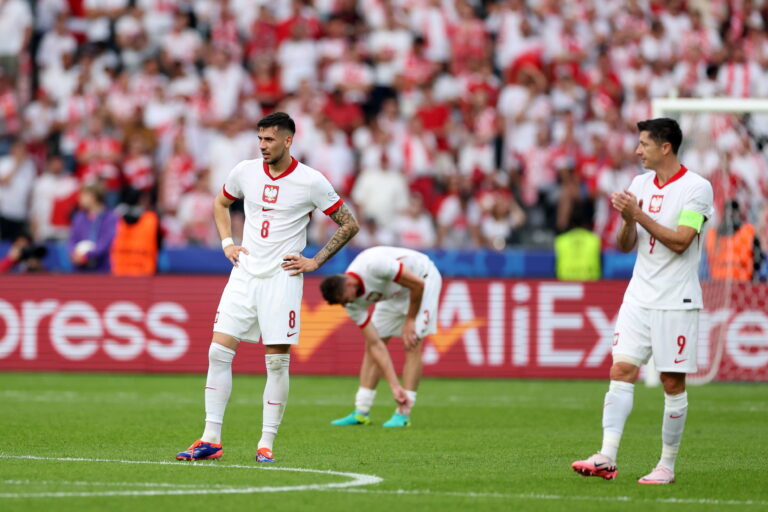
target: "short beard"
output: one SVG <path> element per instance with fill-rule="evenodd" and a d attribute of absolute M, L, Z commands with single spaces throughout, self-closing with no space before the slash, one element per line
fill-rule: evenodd
<path fill-rule="evenodd" d="M 270 165 L 274 165 L 280 161 L 283 157 L 285 153 L 286 152 L 283 152 L 278 156 L 271 158 L 273 159 L 267 160 L 267 164 Z"/>

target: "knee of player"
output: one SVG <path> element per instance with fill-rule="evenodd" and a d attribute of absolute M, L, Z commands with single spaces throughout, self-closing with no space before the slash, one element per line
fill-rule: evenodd
<path fill-rule="evenodd" d="M 639 369 L 639 367 L 627 362 L 614 362 L 610 370 L 610 380 L 620 381 L 633 383 L 637 380 Z"/>
<path fill-rule="evenodd" d="M 275 372 L 279 372 L 289 367 L 290 361 L 288 354 L 268 354 L 265 359 L 265 364 L 268 371 Z"/>
<path fill-rule="evenodd" d="M 671 395 L 679 394 L 685 391 L 685 373 L 661 372 L 660 375 L 660 380 L 666 394 Z"/>

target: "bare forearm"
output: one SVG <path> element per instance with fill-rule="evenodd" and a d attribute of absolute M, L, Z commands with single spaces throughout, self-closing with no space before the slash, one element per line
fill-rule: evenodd
<path fill-rule="evenodd" d="M 359 230 L 359 226 L 356 220 L 349 210 L 346 205 L 342 205 L 337 211 L 330 215 L 332 219 L 340 226 L 332 237 L 318 253 L 314 257 L 314 259 L 320 267 L 344 246 Z"/>
<path fill-rule="evenodd" d="M 416 289 L 412 289 L 410 292 L 410 301 L 407 316 L 408 319 L 415 320 L 421 307 L 421 303 L 423 295 L 423 287 Z"/>
<path fill-rule="evenodd" d="M 617 236 L 617 245 L 621 251 L 627 253 L 633 250 L 637 241 L 637 237 L 636 226 L 634 222 L 629 222 L 623 221 L 622 226 Z"/>
<path fill-rule="evenodd" d="M 376 364 L 380 369 L 383 375 L 391 388 L 398 386 L 399 382 L 390 356 L 387 348 L 383 341 L 377 337 L 373 338 L 369 336 L 366 336 L 366 349 Z"/>
<path fill-rule="evenodd" d="M 231 236 L 231 218 L 229 208 L 215 202 L 213 210 L 214 210 L 214 218 L 217 230 L 222 240 Z"/>
<path fill-rule="evenodd" d="M 678 230 L 674 230 L 666 227 L 656 222 L 646 214 L 641 212 L 634 217 L 638 223 L 649 232 L 651 236 L 671 250 L 677 253 L 681 253 L 685 251 L 690 244 L 691 239 L 684 233 Z"/>

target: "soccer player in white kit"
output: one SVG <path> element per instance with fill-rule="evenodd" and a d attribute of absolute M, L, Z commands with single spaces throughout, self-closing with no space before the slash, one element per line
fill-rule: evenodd
<path fill-rule="evenodd" d="M 633 391 L 640 367 L 652 356 L 664 388 L 665 401 L 662 431 L 662 451 L 660 461 L 652 471 L 637 481 L 643 484 L 668 484 L 675 481 L 675 462 L 684 429 L 688 406 L 685 384 L 686 374 L 695 372 L 699 311 L 703 306 L 698 270 L 702 244 L 701 232 L 704 223 L 713 216 L 713 191 L 710 182 L 682 166 L 676 156 L 683 138 L 678 123 L 671 119 L 661 118 L 639 122 L 639 143 L 636 151 L 644 168 L 652 170 L 634 178 L 628 190 L 611 194 L 612 206 L 622 214 L 623 224 L 618 235 L 618 246 L 625 253 L 637 248 L 637 260 L 618 315 L 613 342 L 613 362 L 610 372 L 610 385 L 605 397 L 603 412 L 603 443 L 599 452 L 585 460 L 575 461 L 571 467 L 582 475 L 614 479 L 617 473 L 616 458 L 624 425 L 633 405 Z"/>
<path fill-rule="evenodd" d="M 351 263 L 345 273 L 327 277 L 321 284 L 322 295 L 329 304 L 342 304 L 353 321 L 361 328 L 367 346 L 360 371 L 360 384 L 355 399 L 355 411 L 347 416 L 333 421 L 333 426 L 368 425 L 371 421 L 369 413 L 374 400 L 378 381 L 382 376 L 386 379 L 399 406 L 383 427 L 404 427 L 410 425 L 410 411 L 415 403 L 417 391 L 422 372 L 422 339 L 437 331 L 437 309 L 443 278 L 429 257 L 419 252 L 403 248 L 380 246 L 364 250 Z M 391 336 L 401 336 L 404 342 L 405 360 L 403 371 L 403 388 L 400 384 L 387 348 L 387 344 Z M 368 311 L 375 305 L 374 312 Z"/>
<path fill-rule="evenodd" d="M 214 216 L 224 252 L 234 267 L 221 297 L 214 322 L 212 342 L 209 349 L 209 366 L 205 390 L 205 428 L 201 438 L 175 457 L 180 460 L 216 459 L 222 456 L 221 432 L 224 414 L 232 386 L 232 361 L 240 341 L 258 342 L 260 338 L 265 348 L 267 379 L 263 395 L 263 417 L 262 436 L 258 444 L 257 462 L 274 462 L 273 443 L 285 409 L 289 386 L 289 348 L 299 342 L 300 312 L 303 289 L 303 273 L 315 271 L 348 242 L 359 230 L 357 222 L 326 178 L 319 172 L 299 162 L 289 154 L 295 131 L 295 123 L 286 113 L 276 112 L 265 117 L 257 124 L 262 158 L 243 161 L 233 168 L 214 201 Z M 302 256 L 310 213 L 317 208 L 332 218 L 339 226 L 329 242 L 312 258 Z M 245 224 L 242 245 L 236 245 L 231 237 L 230 205 L 238 198 L 244 198 Z"/>

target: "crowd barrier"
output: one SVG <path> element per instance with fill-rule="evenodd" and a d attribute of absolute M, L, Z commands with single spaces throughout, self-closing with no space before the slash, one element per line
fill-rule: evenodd
<path fill-rule="evenodd" d="M 452 250 L 434 249 L 425 251 L 436 264 L 444 276 L 455 277 L 509 277 L 550 278 L 555 276 L 555 258 L 553 250 L 539 249 L 510 248 L 503 251 L 483 249 Z M 168 248 L 161 250 L 158 259 L 158 272 L 162 274 L 228 274 L 232 265 L 223 255 L 220 248 L 210 248 L 191 246 L 182 248 Z M 605 250 L 602 255 L 603 279 L 630 279 L 636 257 L 635 253 L 626 254 L 613 250 Z M 44 262 L 46 269 L 52 272 L 67 273 L 72 272 L 72 266 L 65 243 L 49 243 L 47 256 Z M 328 261 L 316 274 L 321 275 L 343 272 L 361 249 L 345 248 Z M 308 246 L 303 253 L 312 256 L 318 251 L 318 247 Z M 0 243 L 0 255 L 4 255 L 9 248 L 9 243 Z"/>
<path fill-rule="evenodd" d="M 149 278 L 124 278 L 89 275 L 33 275 L 0 277 L 0 370 L 33 370 L 131 372 L 206 372 L 207 352 L 219 297 L 226 282 L 226 276 L 160 276 Z M 602 281 L 591 283 L 570 283 L 533 279 L 445 278 L 438 314 L 439 334 L 429 337 L 424 349 L 425 375 L 447 377 L 580 378 L 606 378 L 609 366 L 614 322 L 626 285 L 626 281 Z M 324 304 L 318 289 L 320 278 L 306 276 L 299 344 L 292 352 L 292 373 L 356 375 L 365 346 L 359 329 L 347 317 L 342 307 Z M 705 365 L 714 357 L 710 348 L 714 334 L 726 333 L 721 364 L 728 379 L 768 380 L 768 316 L 763 307 L 748 307 L 703 312 L 699 356 Z M 263 350 L 252 344 L 244 344 L 234 362 L 235 373 L 264 373 Z M 403 361 L 400 340 L 393 340 L 392 352 L 397 366 Z"/>

